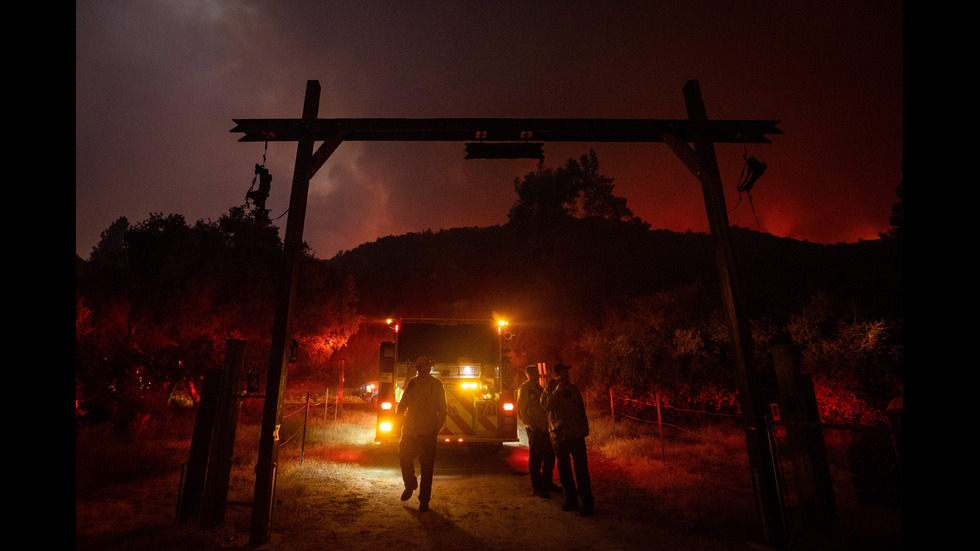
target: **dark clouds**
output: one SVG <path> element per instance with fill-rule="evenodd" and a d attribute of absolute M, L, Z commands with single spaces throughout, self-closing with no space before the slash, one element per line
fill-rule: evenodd
<path fill-rule="evenodd" d="M 238 143 L 232 118 L 297 118 L 301 113 L 306 80 L 321 81 L 320 117 L 531 117 L 686 118 L 681 88 L 688 79 L 699 79 L 710 118 L 778 119 L 785 134 L 747 150 L 770 165 L 753 192 L 754 214 L 734 190 L 746 151 L 740 145 L 717 146 L 733 224 L 762 229 L 773 234 L 820 242 L 867 240 L 888 228 L 887 220 L 902 173 L 902 5 L 897 2 L 678 1 L 674 2 L 376 2 L 198 0 L 136 3 L 117 0 L 76 2 L 76 252 L 86 258 L 104 230 L 121 215 L 136 223 L 154 212 L 183 214 L 189 222 L 216 218 L 242 202 L 263 153 L 275 180 L 268 205 L 274 218 L 286 212 L 296 146 L 286 143 Z M 503 223 L 514 198 L 513 181 L 535 168 L 535 161 L 465 161 L 462 143 L 343 143 L 312 180 L 305 238 L 323 258 L 391 233 Z M 553 166 L 596 149 L 602 169 L 636 213 L 656 228 L 707 231 L 699 185 L 663 144 L 545 144 L 546 163 Z"/>

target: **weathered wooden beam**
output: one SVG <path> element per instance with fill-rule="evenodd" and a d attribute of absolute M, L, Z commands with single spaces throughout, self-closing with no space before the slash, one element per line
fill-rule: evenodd
<path fill-rule="evenodd" d="M 268 542 L 272 511 L 279 450 L 279 431 L 282 421 L 282 409 L 287 376 L 288 348 L 292 327 L 292 309 L 295 298 L 300 258 L 303 253 L 303 235 L 313 155 L 314 141 L 311 135 L 300 136 L 298 141 L 282 257 L 277 280 L 275 317 L 273 321 L 272 336 L 260 438 L 253 503 L 250 542 L 256 546 Z M 315 121 L 319 107 L 320 83 L 311 79 L 307 84 L 302 120 Z"/>
<path fill-rule="evenodd" d="M 755 487 L 757 502 L 766 543 L 780 550 L 785 545 L 785 536 L 772 452 L 765 420 L 765 405 L 749 321 L 744 312 L 743 296 L 732 241 L 724 194 L 714 146 L 715 141 L 710 135 L 696 134 L 693 145 L 693 158 L 689 154 L 686 144 L 682 148 L 670 138 L 668 144 L 676 151 L 680 151 L 682 162 L 694 164 L 692 170 L 701 182 L 710 229 L 714 242 L 722 296 L 734 351 L 743 422 L 751 473 Z M 708 121 L 707 115 L 698 81 L 689 81 L 684 88 L 685 101 L 689 117 L 695 121 Z"/>
<path fill-rule="evenodd" d="M 700 180 L 703 176 L 703 171 L 696 153 L 692 147 L 682 140 L 672 134 L 666 133 L 663 136 L 664 141 L 668 146 L 678 157 L 687 168 Z"/>
<path fill-rule="evenodd" d="M 269 141 L 297 141 L 302 136 L 311 136 L 316 140 L 327 140 L 339 135 L 346 141 L 541 141 L 566 142 L 664 142 L 663 135 L 670 134 L 686 142 L 692 142 L 697 135 L 717 143 L 772 143 L 766 136 L 783 133 L 776 126 L 779 121 L 765 120 L 727 120 L 619 119 L 517 119 L 465 118 L 401 119 L 357 118 L 353 119 L 234 119 L 236 125 L 230 132 L 243 133 L 242 142 Z"/>
<path fill-rule="evenodd" d="M 344 137 L 339 133 L 330 137 L 323 142 L 313 155 L 310 164 L 308 178 L 312 178 L 342 142 Z"/>

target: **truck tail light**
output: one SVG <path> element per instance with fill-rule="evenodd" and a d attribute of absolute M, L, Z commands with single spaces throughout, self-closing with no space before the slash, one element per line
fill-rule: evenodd
<path fill-rule="evenodd" d="M 392 426 L 391 422 L 380 422 L 378 428 L 380 432 L 389 432 L 392 430 Z"/>
<path fill-rule="evenodd" d="M 514 404 L 509 402 L 504 402 L 502 405 L 503 410 L 509 412 L 514 410 Z"/>
<path fill-rule="evenodd" d="M 385 401 L 380 404 L 381 409 L 384 410 L 391 410 L 392 408 L 392 403 L 388 401 Z"/>

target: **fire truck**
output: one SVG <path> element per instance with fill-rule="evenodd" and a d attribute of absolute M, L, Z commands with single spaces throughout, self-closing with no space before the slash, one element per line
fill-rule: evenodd
<path fill-rule="evenodd" d="M 447 398 L 447 419 L 439 435 L 439 445 L 468 446 L 473 449 L 500 449 L 504 442 L 517 442 L 518 438 L 514 381 L 506 349 L 510 334 L 507 322 L 498 320 L 434 319 L 410 319 L 388 320 L 394 340 L 381 342 L 376 441 L 383 444 L 397 442 L 400 437 L 399 418 L 396 414 L 397 405 L 408 382 L 416 374 L 415 363 L 420 356 L 429 356 L 434 362 L 430 373 L 443 383 Z"/>

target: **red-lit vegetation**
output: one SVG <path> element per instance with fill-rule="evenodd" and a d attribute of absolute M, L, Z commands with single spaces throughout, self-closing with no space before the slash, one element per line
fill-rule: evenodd
<path fill-rule="evenodd" d="M 274 276 L 281 251 L 277 228 L 257 219 L 242 207 L 233 208 L 217 222 L 201 222 L 189 227 L 180 215 L 155 215 L 132 226 L 123 217 L 105 231 L 89 262 L 76 260 L 76 420 L 88 425 L 106 423 L 121 431 L 147 416 L 164 419 L 171 408 L 192 405 L 206 368 L 221 367 L 227 339 L 244 339 L 247 344 L 247 360 L 250 370 L 264 371 L 263 362 L 267 361 L 273 308 Z M 359 319 L 355 311 L 353 284 L 308 254 L 302 262 L 294 338 L 300 343 L 299 354 L 307 370 L 322 369 L 358 326 Z"/>
<path fill-rule="evenodd" d="M 386 237 L 330 259 L 302 258 L 294 321 L 299 360 L 290 366 L 289 380 L 336 384 L 342 367 L 349 387 L 376 378 L 378 342 L 387 337 L 383 324 L 373 322 L 389 315 L 481 317 L 497 312 L 511 318 L 513 365 L 561 359 L 578 367 L 578 379 L 598 393 L 610 387 L 635 398 L 655 394 L 671 403 L 710 411 L 737 412 L 738 402 L 727 327 L 724 322 L 710 235 L 654 230 L 631 214 L 624 199 L 613 196 L 611 180 L 601 175 L 594 154 L 554 169 L 543 167 L 515 181 L 516 199 L 508 224 L 484 228 L 464 228 Z M 276 270 L 282 247 L 276 228 L 243 207 L 234 207 L 216 222 L 201 221 L 189 226 L 181 215 L 156 215 L 132 225 L 123 217 L 106 230 L 88 261 L 76 257 L 76 421 L 88 426 L 106 423 L 121 431 L 151 419 L 162 419 L 193 402 L 205 368 L 221 366 L 227 338 L 245 339 L 248 369 L 261 374 L 267 369 Z M 903 392 L 901 203 L 896 205 L 896 229 L 877 241 L 825 246 L 734 228 L 733 234 L 760 366 L 768 374 L 770 344 L 790 341 L 798 351 L 801 368 L 814 377 L 819 405 L 826 421 L 861 422 L 879 419 L 888 400 Z"/>

